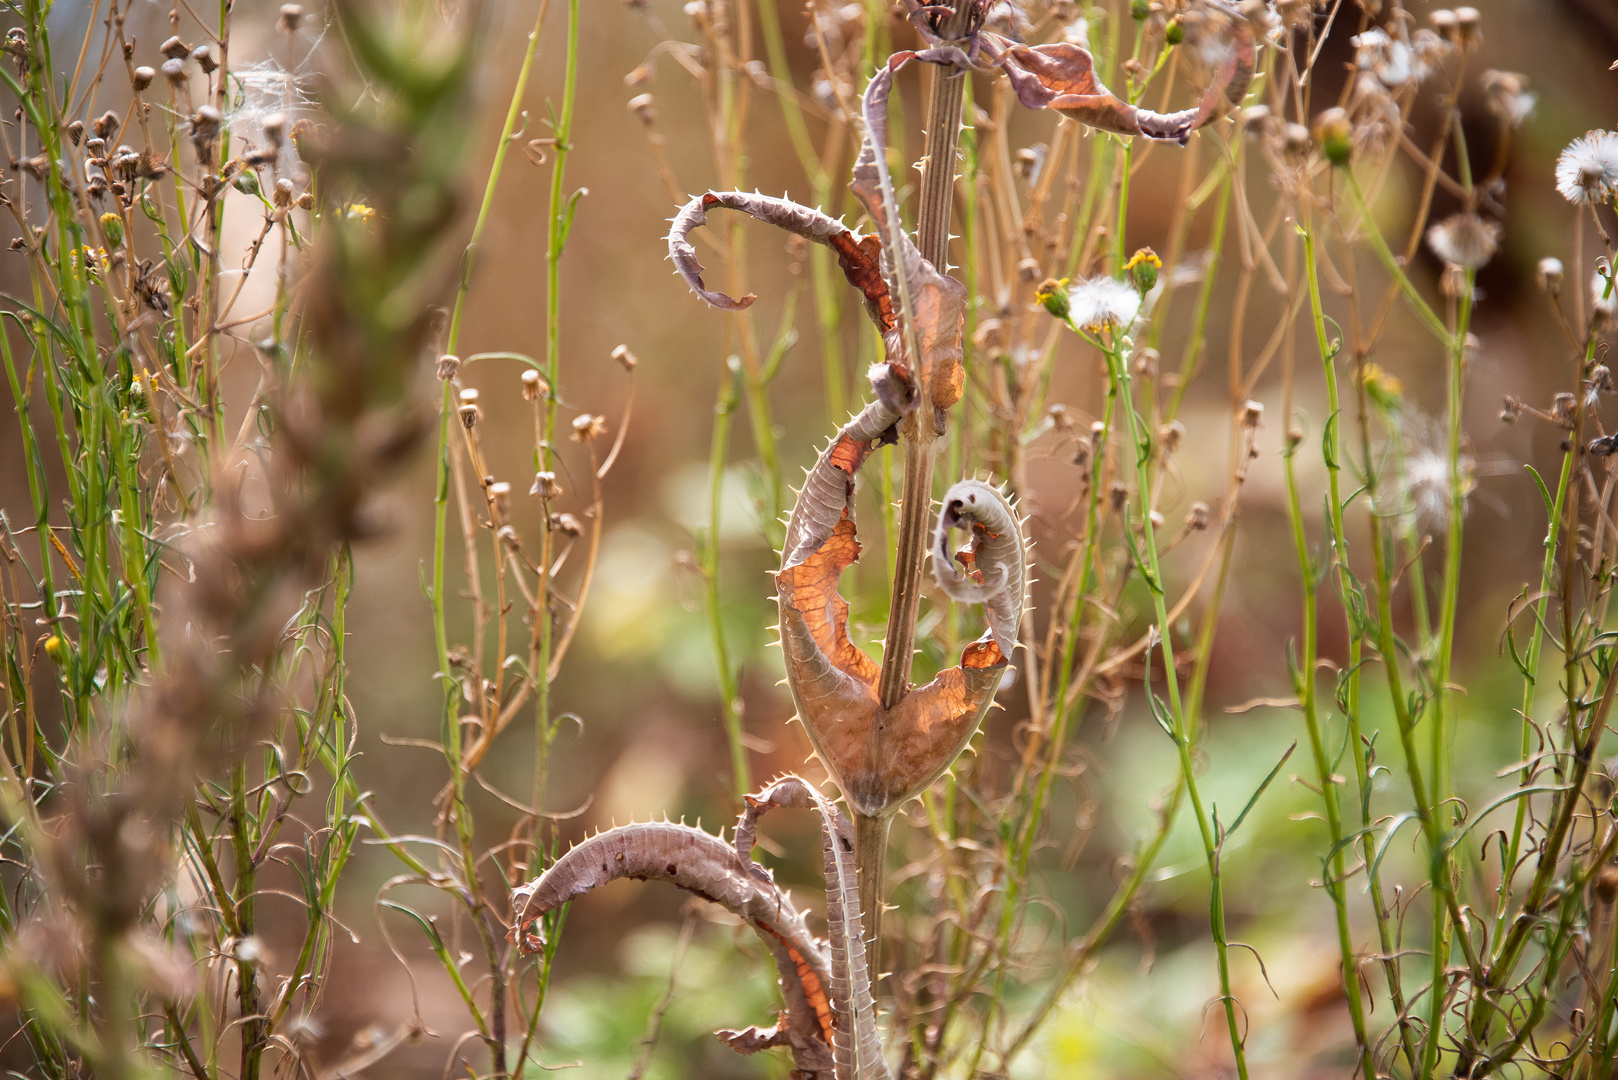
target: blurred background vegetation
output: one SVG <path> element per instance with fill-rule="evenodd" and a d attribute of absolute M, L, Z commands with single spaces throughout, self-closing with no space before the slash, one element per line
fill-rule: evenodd
<path fill-rule="evenodd" d="M 549 705 L 559 722 L 546 805 L 563 845 L 604 827 L 666 814 L 716 828 L 731 822 L 733 781 L 700 562 L 710 519 L 710 445 L 733 333 L 670 273 L 663 237 L 675 208 L 665 176 L 681 196 L 733 184 L 814 202 L 756 38 L 735 131 L 739 177 L 715 167 L 713 107 L 691 70 L 702 33 L 682 0 L 591 0 L 578 8 L 579 77 L 565 184 L 582 192 L 561 264 L 560 415 L 599 414 L 616 433 L 632 380 L 635 404 L 617 461 L 604 483 L 600 548 L 591 595 Z M 1471 68 L 1521 71 L 1538 102 L 1511 146 L 1500 253 L 1480 271 L 1465 419 L 1474 469 L 1456 636 L 1458 789 L 1485 799 L 1518 756 L 1520 679 L 1501 654 L 1505 610 L 1539 572 L 1546 516 L 1524 463 L 1555 475 L 1563 433 L 1547 424 L 1500 424 L 1502 397 L 1545 403 L 1563 386 L 1562 339 L 1535 273 L 1541 257 L 1566 254 L 1575 215 L 1553 186 L 1555 156 L 1573 137 L 1618 118 L 1618 10 L 1602 0 L 1479 0 L 1484 38 Z M 735 921 L 668 888 L 619 883 L 572 906 L 560 938 L 535 1056 L 576 1076 L 785 1076 L 786 1060 L 732 1054 L 710 1032 L 768 1016 L 773 982 L 756 942 Z M 1068 993 L 1016 1076 L 1224 1076 L 1231 1056 L 1209 1004 L 1218 992 L 1207 918 L 1207 872 L 1193 819 L 1182 814 L 1121 931 Z M 1319 887 L 1322 832 L 1301 753 L 1285 769 L 1222 860 L 1231 936 L 1261 953 L 1266 970 L 1240 955 L 1234 982 L 1251 1026 L 1248 1054 L 1260 1075 L 1348 1075 L 1355 1068 L 1329 900 Z M 396 834 L 433 833 L 446 772 L 442 754 L 409 743 L 439 738 L 442 707 L 432 612 L 420 586 L 431 560 L 436 460 L 423 452 L 386 483 L 381 539 L 354 549 L 346 660 L 358 783 Z M 1245 490 L 1207 687 L 1206 796 L 1240 807 L 1301 731 L 1285 659 L 1301 606 L 1281 472 L 1284 418 L 1278 369 L 1253 389 L 1267 416 Z M 1047 813 L 1057 840 L 1037 852 L 1034 895 L 1074 934 L 1106 903 L 1176 773 L 1175 751 L 1134 694 L 1088 708 Z M 392 926 L 398 956 L 377 928 L 376 892 L 399 868 L 384 847 L 362 844 L 351 858 L 333 913 L 354 936 L 338 935 L 312 1035 L 312 1059 L 331 1063 L 384 1038 L 416 1012 L 435 1035 L 401 1045 L 368 1075 L 437 1076 L 466 1018 L 460 997 L 419 937 Z M 551 117 L 562 97 L 565 3 L 552 0 L 514 138 L 470 276 L 458 354 L 544 353 Z M 718 591 L 755 781 L 787 770 L 824 777 L 792 715 L 772 634 L 773 512 L 757 444 L 739 413 L 723 475 Z M 766 348 L 779 327 L 797 332 L 768 393 L 785 474 L 795 476 L 858 402 L 875 345 L 851 313 L 835 333 L 842 350 L 829 377 L 802 244 L 744 225 L 747 286 Z M 536 12 L 529 0 L 488 4 L 463 122 L 457 238 L 468 233 Z M 533 428 L 518 361 L 490 357 L 463 364 L 460 384 L 479 390 L 480 434 L 491 474 L 513 482 L 512 523 L 526 535 L 541 529 L 544 509 L 522 495 L 532 474 Z M 1180 454 L 1166 482 L 1179 501 L 1217 496 L 1226 481 L 1227 396 L 1217 376 L 1236 304 L 1234 274 L 1216 281 L 1206 332 L 1214 378 L 1193 386 L 1180 417 L 1197 452 Z M 1049 427 L 1029 438 L 1023 500 L 1041 569 L 1032 604 L 1041 610 L 1075 519 L 1085 471 Z M 1403 383 L 1409 429 L 1441 455 L 1445 368 L 1416 319 L 1401 308 L 1380 343 L 1379 362 Z M 1128 246 L 1169 250 L 1183 149 L 1154 146 L 1131 181 Z M 273 4 L 237 4 L 235 50 L 301 70 L 323 30 L 280 34 Z M 814 95 L 820 63 L 802 3 L 778 5 L 786 63 L 818 146 L 830 97 Z M 1014 768 L 1027 707 L 1023 684 L 1009 679 L 975 749 L 982 784 Z M 1324 6 L 1315 100 L 1332 101 L 1349 77 L 1362 11 L 1351 3 Z M 1047 400 L 1088 418 L 1102 409 L 1092 354 L 1070 334 L 1059 339 Z M 855 641 L 880 639 L 887 605 L 882 535 L 873 528 L 852 597 Z M 812 897 L 820 879 L 811 824 L 792 820 L 769 826 L 776 875 Z M 535 750 L 532 724 L 514 724 L 481 767 L 491 789 L 528 792 Z M 0 413 L 0 505 L 14 515 L 30 504 L 17 417 Z M 878 0 L 816 4 L 848 25 L 879 24 L 895 49 L 916 45 L 915 31 Z M 297 953 L 304 923 L 266 903 L 259 933 L 271 969 Z M 482 786 L 465 791 L 487 843 L 520 830 L 521 814 Z M 1475 85 L 1456 102 L 1474 159 L 1490 161 L 1496 128 Z M 1376 216 L 1399 236 L 1413 214 L 1417 180 L 1396 170 L 1380 194 Z M 1285 301 L 1261 280 L 1247 308 L 1249 352 L 1262 348 Z M 560 442 L 556 476 L 573 513 L 590 484 L 582 446 Z M 247 401 L 260 374 L 246 344 L 224 358 L 222 400 Z M 144 52 L 168 35 L 168 11 L 143 2 L 128 9 L 127 32 Z M 1012 147 L 1050 145 L 1058 119 L 1047 113 L 1011 113 Z M 59 42 L 79 41 L 91 14 L 86 3 L 59 1 L 48 16 Z M 1312 529 L 1319 529 L 1323 468 L 1300 462 Z M 1391 846 L 1386 865 L 1423 876 L 1415 833 Z M 1295 407 L 1317 432 L 1326 407 L 1315 382 L 1301 383 Z M 969 379 L 1003 362 L 991 338 L 968 343 Z M 909 70 L 898 81 L 902 117 L 922 116 L 921 79 Z M 1165 359 L 1185 351 L 1190 325 L 1170 318 L 1156 346 Z M 27 271 L 20 256 L 0 260 L 0 290 L 26 294 Z M 1444 266 L 1423 246 L 1409 275 L 1431 293 Z M 1322 619 L 1321 656 L 1341 662 L 1347 651 L 1340 622 Z M 892 871 L 901 934 L 905 905 L 929 880 Z M 1427 146 L 1438 120 L 1419 103 L 1410 116 L 1412 141 Z M 244 217 L 224 233 L 225 250 L 244 250 L 258 226 Z M 891 450 L 867 467 L 867 492 L 899 468 Z M 1089 11 L 1093 35 L 1129 14 L 1115 3 Z M 469 607 L 452 605 L 451 641 L 471 634 Z M 900 827 L 896 867 L 927 846 Z M 921 152 L 916 122 L 895 145 L 906 162 Z M 927 675 L 947 654 L 932 642 L 918 666 Z M 612 354 L 622 344 L 639 359 L 630 378 Z M 1150 621 L 1138 600 L 1123 641 Z M 1393 725 L 1368 699 L 1366 729 Z M 824 165 L 843 176 L 852 142 Z M 1432 221 L 1459 206 L 1440 189 Z M 1190 228 L 1190 253 L 1208 243 L 1201 221 Z M 1294 329 L 1305 356 L 1314 340 L 1303 320 Z"/>

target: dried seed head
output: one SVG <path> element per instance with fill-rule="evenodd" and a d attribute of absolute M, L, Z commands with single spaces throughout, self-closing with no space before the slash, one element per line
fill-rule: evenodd
<path fill-rule="evenodd" d="M 1098 442 L 1105 438 L 1106 432 L 1106 425 L 1101 421 L 1097 420 L 1092 422 L 1091 427 L 1091 436 L 1094 441 Z"/>
<path fill-rule="evenodd" d="M 193 140 L 201 142 L 210 141 L 218 135 L 222 122 L 222 117 L 218 109 L 211 105 L 203 105 L 190 119 L 190 129 Z"/>
<path fill-rule="evenodd" d="M 214 60 L 210 47 L 204 43 L 191 51 L 190 58 L 207 74 L 211 74 L 217 69 L 218 65 Z"/>
<path fill-rule="evenodd" d="M 443 354 L 437 359 L 437 377 L 441 380 L 447 381 L 456 377 L 461 362 L 459 357 L 452 354 Z"/>
<path fill-rule="evenodd" d="M 1593 130 L 1574 140 L 1559 154 L 1555 174 L 1557 190 L 1570 202 L 1577 204 L 1609 202 L 1618 194 L 1618 134 L 1603 130 Z"/>
<path fill-rule="evenodd" d="M 512 525 L 504 525 L 497 530 L 496 536 L 510 551 L 518 551 L 521 547 L 521 537 Z"/>
<path fill-rule="evenodd" d="M 509 501 L 511 486 L 508 482 L 501 481 L 493 483 L 488 486 L 489 497 L 494 505 L 497 514 L 502 520 L 507 516 L 509 508 Z"/>
<path fill-rule="evenodd" d="M 1520 126 L 1531 112 L 1537 100 L 1537 96 L 1527 90 L 1528 76 L 1518 73 L 1491 69 L 1484 72 L 1482 80 L 1486 103 L 1490 112 L 1509 126 L 1514 128 Z"/>
<path fill-rule="evenodd" d="M 283 141 L 286 129 L 286 118 L 284 113 L 277 112 L 265 116 L 261 123 L 266 138 L 272 145 L 279 147 Z"/>
<path fill-rule="evenodd" d="M 1041 275 L 1041 268 L 1038 259 L 1031 257 L 1020 260 L 1017 266 L 1018 273 L 1023 281 L 1031 283 L 1039 279 Z"/>
<path fill-rule="evenodd" d="M 1553 257 L 1548 257 L 1540 260 L 1538 266 L 1538 278 L 1540 286 L 1553 297 L 1559 296 L 1563 282 L 1564 268 L 1561 261 Z"/>
<path fill-rule="evenodd" d="M 1206 502 L 1198 501 L 1192 504 L 1186 519 L 1186 528 L 1193 531 L 1202 531 L 1206 529 L 1209 523 L 1210 509 Z"/>
<path fill-rule="evenodd" d="M 84 130 L 83 122 L 75 120 L 67 126 L 66 131 L 73 145 L 78 146 L 82 139 Z"/>
<path fill-rule="evenodd" d="M 1464 6 L 1454 9 L 1459 40 L 1464 47 L 1473 47 L 1481 43 L 1481 13 L 1474 7 Z"/>
<path fill-rule="evenodd" d="M 1113 481 L 1109 487 L 1110 504 L 1114 512 L 1120 512 L 1126 504 L 1128 492 L 1126 485 L 1120 481 Z"/>
<path fill-rule="evenodd" d="M 1158 351 L 1149 347 L 1145 347 L 1139 350 L 1135 355 L 1133 362 L 1133 370 L 1136 376 L 1144 378 L 1155 378 L 1157 373 L 1160 360 L 1160 355 Z"/>
<path fill-rule="evenodd" d="M 636 115 L 645 126 L 650 127 L 656 123 L 656 114 L 653 95 L 649 93 L 643 93 L 630 99 L 627 104 L 627 108 Z"/>
<path fill-rule="evenodd" d="M 1571 427 L 1575 417 L 1578 400 L 1576 395 L 1566 392 L 1557 393 L 1553 401 L 1551 413 L 1553 419 L 1564 426 Z"/>
<path fill-rule="evenodd" d="M 606 423 L 603 417 L 586 413 L 578 416 L 572 421 L 573 439 L 580 442 L 591 441 L 605 433 L 606 429 Z"/>
<path fill-rule="evenodd" d="M 1296 162 L 1307 159 L 1313 144 L 1312 136 L 1306 127 L 1298 123 L 1292 122 L 1285 125 L 1283 138 L 1285 151 L 1288 157 Z"/>
<path fill-rule="evenodd" d="M 279 31 L 286 34 L 292 34 L 298 32 L 304 17 L 304 10 L 300 4 L 285 4 L 280 7 L 277 25 Z"/>
<path fill-rule="evenodd" d="M 192 53 L 192 49 L 176 36 L 172 36 L 160 45 L 160 51 L 167 59 L 183 59 Z"/>
<path fill-rule="evenodd" d="M 115 113 L 109 110 L 92 122 L 92 130 L 97 137 L 104 140 L 110 140 L 114 137 L 120 126 L 120 119 Z"/>
<path fill-rule="evenodd" d="M 1154 529 L 1160 529 L 1165 525 L 1166 521 L 1165 517 L 1160 511 L 1152 510 L 1148 515 Z"/>
<path fill-rule="evenodd" d="M 1594 394 L 1610 393 L 1614 392 L 1614 385 L 1610 369 L 1604 364 L 1598 364 L 1592 369 L 1588 382 L 1588 389 Z"/>
<path fill-rule="evenodd" d="M 1429 15 L 1429 22 L 1433 30 L 1448 41 L 1459 42 L 1459 19 L 1454 11 L 1446 9 L 1433 10 Z"/>
<path fill-rule="evenodd" d="M 646 64 L 641 64 L 624 76 L 625 85 L 632 88 L 640 87 L 650 82 L 654 75 L 654 69 Z"/>
<path fill-rule="evenodd" d="M 307 211 L 313 208 L 314 204 L 314 194 L 310 191 L 306 191 L 299 194 L 294 203 L 297 208 Z"/>
<path fill-rule="evenodd" d="M 611 358 L 617 362 L 628 372 L 633 372 L 638 364 L 638 357 L 624 344 L 620 344 L 611 351 Z"/>
<path fill-rule="evenodd" d="M 1186 431 L 1184 424 L 1177 420 L 1173 420 L 1159 429 L 1159 441 L 1165 453 L 1172 453 L 1176 451 L 1183 441 Z"/>
<path fill-rule="evenodd" d="M 542 380 L 538 372 L 532 369 L 528 369 L 523 372 L 521 377 L 523 398 L 531 403 L 540 397 Z"/>
<path fill-rule="evenodd" d="M 462 422 L 467 429 L 471 429 L 481 420 L 481 411 L 478 406 L 479 392 L 474 388 L 465 388 L 460 391 L 458 397 L 458 411 Z"/>
<path fill-rule="evenodd" d="M 185 83 L 188 79 L 188 75 L 185 69 L 185 61 L 178 59 L 172 59 L 164 62 L 161 69 L 164 76 L 170 85 L 177 88 Z"/>
<path fill-rule="evenodd" d="M 1058 431 L 1069 432 L 1074 429 L 1074 422 L 1067 408 L 1064 404 L 1057 403 L 1050 406 L 1047 410 L 1047 415 L 1051 421 L 1053 427 Z"/>
<path fill-rule="evenodd" d="M 132 80 L 132 85 L 135 91 L 143 91 L 151 85 L 156 76 L 155 70 L 148 66 L 141 66 L 134 69 Z"/>
<path fill-rule="evenodd" d="M 273 204 L 282 209 L 290 207 L 294 194 L 294 185 L 289 178 L 283 177 L 277 180 L 272 197 Z"/>
<path fill-rule="evenodd" d="M 1268 132 L 1273 119 L 1272 111 L 1268 105 L 1257 104 L 1242 109 L 1242 121 L 1245 133 L 1252 136 L 1262 136 Z"/>
<path fill-rule="evenodd" d="M 1459 299 L 1466 291 L 1466 280 L 1464 268 L 1457 263 L 1447 263 L 1439 281 L 1439 288 L 1442 295 L 1452 299 Z"/>
<path fill-rule="evenodd" d="M 1025 147 L 1018 150 L 1015 156 L 1014 170 L 1019 177 L 1026 182 L 1031 182 L 1039 165 L 1041 164 L 1043 155 L 1031 147 Z"/>
<path fill-rule="evenodd" d="M 537 472 L 535 481 L 530 491 L 530 495 L 538 495 L 542 500 L 549 501 L 561 496 L 562 490 L 556 480 L 555 473 L 548 471 Z"/>
<path fill-rule="evenodd" d="M 582 524 L 577 517 L 569 513 L 557 513 L 550 516 L 550 525 L 552 530 L 559 532 L 570 537 L 576 537 L 582 534 L 583 530 Z"/>
<path fill-rule="evenodd" d="M 1610 269 L 1605 269 L 1605 260 L 1602 260 L 1592 277 L 1591 288 L 1592 318 L 1597 322 L 1604 325 L 1618 316 L 1618 289 L 1610 275 Z"/>
<path fill-rule="evenodd" d="M 972 338 L 973 344 L 979 347 L 992 350 L 1003 345 L 1003 325 L 1000 319 L 988 318 L 978 323 Z M 1043 297 L 1049 285 L 1053 291 L 1060 288 L 1059 283 L 1052 281 L 1041 283 L 1040 292 Z"/>
<path fill-rule="evenodd" d="M 1249 429 L 1255 429 L 1259 427 L 1262 421 L 1264 409 L 1263 404 L 1254 400 L 1248 400 L 1243 407 L 1242 426 Z"/>
<path fill-rule="evenodd" d="M 1485 220 L 1470 211 L 1452 215 L 1430 228 L 1425 237 L 1432 251 L 1447 263 L 1470 269 L 1476 269 L 1486 264 L 1498 250 L 1501 228 L 1497 223 Z"/>
<path fill-rule="evenodd" d="M 1508 424 L 1514 424 L 1521 416 L 1524 406 L 1520 401 L 1507 394 L 1503 400 L 1503 406 L 1499 415 L 1502 422 Z"/>

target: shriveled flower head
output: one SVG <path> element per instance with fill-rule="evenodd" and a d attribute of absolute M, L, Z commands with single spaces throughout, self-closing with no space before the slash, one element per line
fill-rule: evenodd
<path fill-rule="evenodd" d="M 1497 251 L 1501 229 L 1497 223 L 1486 221 L 1474 213 L 1466 212 L 1452 215 L 1431 227 L 1425 237 L 1432 251 L 1446 262 L 1470 269 L 1476 269 L 1487 263 Z"/>
<path fill-rule="evenodd" d="M 1107 328 L 1128 330 L 1141 310 L 1141 295 L 1132 284 L 1106 276 L 1077 281 L 1069 291 L 1069 318 L 1074 325 L 1095 332 Z"/>
<path fill-rule="evenodd" d="M 1591 286 L 1591 301 L 1594 313 L 1600 318 L 1610 322 L 1618 313 L 1618 286 L 1599 270 L 1592 275 Z"/>
<path fill-rule="evenodd" d="M 1589 131 L 1568 145 L 1558 158 L 1555 175 L 1557 190 L 1572 203 L 1607 202 L 1618 196 L 1618 134 L 1603 130 Z"/>
<path fill-rule="evenodd" d="M 1537 95 L 1527 90 L 1528 78 L 1523 74 L 1492 69 L 1485 72 L 1482 79 L 1486 102 L 1490 112 L 1513 128 L 1520 126 L 1531 112 L 1537 101 Z"/>
<path fill-rule="evenodd" d="M 1423 81 L 1431 70 L 1428 62 L 1416 53 L 1409 43 L 1391 36 L 1379 27 L 1353 37 L 1352 42 L 1356 49 L 1356 64 L 1359 69 L 1370 72 L 1387 87 L 1396 88 Z"/>

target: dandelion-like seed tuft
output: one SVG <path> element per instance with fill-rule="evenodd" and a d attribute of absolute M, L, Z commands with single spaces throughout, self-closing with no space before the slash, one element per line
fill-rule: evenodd
<path fill-rule="evenodd" d="M 1462 212 L 1450 216 L 1429 229 L 1426 237 L 1429 246 L 1444 262 L 1475 270 L 1486 264 L 1498 250 L 1501 228 L 1497 223 L 1486 221 L 1474 213 Z"/>
<path fill-rule="evenodd" d="M 1557 191 L 1570 202 L 1579 205 L 1595 202 L 1608 202 L 1618 195 L 1618 133 L 1595 129 L 1576 139 L 1565 148 L 1558 158 L 1555 173 Z"/>
<path fill-rule="evenodd" d="M 1072 285 L 1068 292 L 1068 316 L 1073 325 L 1095 333 L 1105 329 L 1129 329 L 1139 313 L 1142 301 L 1140 293 L 1130 283 L 1103 276 L 1082 280 Z"/>

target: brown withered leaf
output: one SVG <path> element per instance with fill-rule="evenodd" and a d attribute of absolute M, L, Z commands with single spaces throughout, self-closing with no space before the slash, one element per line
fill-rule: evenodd
<path fill-rule="evenodd" d="M 814 787 L 796 776 L 784 776 L 748 797 L 731 845 L 696 828 L 667 822 L 622 826 L 599 834 L 574 847 L 536 879 L 513 890 L 511 939 L 526 953 L 539 951 L 544 941 L 530 929 L 538 917 L 603 884 L 621 878 L 665 880 L 723 906 L 755 928 L 775 959 L 787 1008 L 773 1028 L 717 1032 L 719 1038 L 744 1054 L 782 1045 L 791 1047 L 799 1075 L 809 1080 L 891 1080 L 882 1055 L 867 967 L 856 874 L 852 823 Z M 809 934 L 800 913 L 775 885 L 771 874 L 752 860 L 758 817 L 780 806 L 816 810 L 821 824 L 829 943 L 824 946 Z"/>
<path fill-rule="evenodd" d="M 1242 102 L 1252 78 L 1257 47 L 1249 21 L 1224 4 L 1212 4 L 1231 17 L 1231 46 L 1214 80 L 1194 108 L 1166 114 L 1134 106 L 1113 94 L 1096 75 L 1092 54 L 1079 45 L 1063 42 L 1033 46 L 1022 45 L 987 32 L 978 35 L 983 49 L 1008 76 L 1021 104 L 1032 109 L 1054 109 L 1081 123 L 1111 133 L 1185 143 L 1193 131 L 1211 121 L 1225 105 L 1236 106 Z"/>
<path fill-rule="evenodd" d="M 862 292 L 867 314 L 884 335 L 894 329 L 898 319 L 888 287 L 879 269 L 881 242 L 876 236 L 859 236 L 841 222 L 820 211 L 783 198 L 736 191 L 708 192 L 688 202 L 673 219 L 667 239 L 671 261 L 692 290 L 712 306 L 727 310 L 743 310 L 757 298 L 750 294 L 739 299 L 706 288 L 701 275 L 703 268 L 689 239 L 690 233 L 705 224 L 707 211 L 716 207 L 736 210 L 834 250 L 847 281 Z"/>
<path fill-rule="evenodd" d="M 911 60 L 956 66 L 965 60 L 964 54 L 952 47 L 896 54 L 873 75 L 862 97 L 863 143 L 854 167 L 850 189 L 865 207 L 881 240 L 881 269 L 891 295 L 899 295 L 902 288 L 909 299 L 919 366 L 910 356 L 901 324 L 883 333 L 885 350 L 889 363 L 900 363 L 918 372 L 917 378 L 935 408 L 946 411 L 959 401 L 964 388 L 962 337 L 967 299 L 964 284 L 942 273 L 925 259 L 902 227 L 887 162 L 886 134 L 889 96 L 895 73 Z"/>
<path fill-rule="evenodd" d="M 538 952 L 544 942 L 531 927 L 542 915 L 591 890 L 618 878 L 664 880 L 720 905 L 750 924 L 775 959 L 788 1018 L 785 1030 L 798 1069 L 816 1080 L 834 1080 L 834 1009 L 829 999 L 834 975 L 828 951 L 810 934 L 800 912 L 774 883 L 770 875 L 721 839 L 683 824 L 656 822 L 617 827 L 579 843 L 536 879 L 512 891 L 512 940 L 526 953 Z"/>
<path fill-rule="evenodd" d="M 897 414 L 883 408 L 883 380 L 892 376 L 878 370 L 876 400 L 838 434 L 815 465 L 788 523 L 783 563 L 777 577 L 781 640 L 791 694 L 812 745 L 852 808 L 867 817 L 888 813 L 932 784 L 953 761 L 976 731 L 1004 672 L 1021 615 L 1025 576 L 1023 546 L 1016 518 L 998 491 L 973 481 L 950 491 L 960 509 L 946 518 L 950 525 L 982 525 L 974 515 L 980 505 L 989 524 L 980 537 L 974 528 L 974 549 L 989 573 L 970 598 L 991 607 L 991 634 L 964 650 L 961 666 L 946 670 L 925 686 L 911 689 L 891 710 L 882 707 L 875 689 L 880 667 L 848 638 L 848 605 L 836 590 L 843 572 L 857 560 L 860 551 L 852 515 L 853 475 L 876 444 L 871 434 Z"/>

